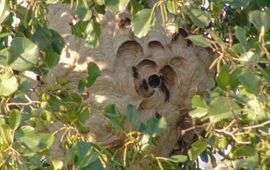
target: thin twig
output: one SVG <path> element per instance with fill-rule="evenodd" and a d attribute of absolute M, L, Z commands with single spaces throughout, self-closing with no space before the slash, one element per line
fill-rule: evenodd
<path fill-rule="evenodd" d="M 224 130 L 228 130 L 229 128 L 233 126 L 236 121 L 235 119 L 231 121 L 228 126 L 225 127 Z"/>
<path fill-rule="evenodd" d="M 239 141 L 235 136 L 233 132 L 226 131 L 225 129 L 215 129 L 213 130 L 217 133 L 226 135 L 231 137 L 231 139 L 232 137 L 234 141 L 238 144 L 242 144 L 246 145 L 247 144 L 251 144 L 251 142 L 247 141 L 249 142 L 243 141 Z"/>
<path fill-rule="evenodd" d="M 243 127 L 244 130 L 254 129 L 258 128 L 263 127 L 266 125 L 270 124 L 270 120 L 267 121 L 260 124 L 249 126 Z"/>
<path fill-rule="evenodd" d="M 204 128 L 209 124 L 207 123 L 208 124 L 196 125 L 195 125 L 189 128 L 185 129 L 184 129 L 180 131 L 181 135 L 183 135 L 190 131 L 192 131 L 200 128 Z"/>
<path fill-rule="evenodd" d="M 38 103 L 39 102 L 31 101 L 33 102 L 19 103 L 7 103 L 7 106 L 15 106 L 13 105 L 18 106 L 27 106 Z"/>

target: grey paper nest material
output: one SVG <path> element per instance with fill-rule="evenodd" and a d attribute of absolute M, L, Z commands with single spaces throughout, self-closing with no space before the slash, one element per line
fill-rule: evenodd
<path fill-rule="evenodd" d="M 108 13 L 101 17 L 101 33 L 100 46 L 95 49 L 91 49 L 84 46 L 82 41 L 71 35 L 71 30 L 68 24 L 71 20 L 71 12 L 66 6 L 60 5 L 54 5 L 49 8 L 49 24 L 51 28 L 59 32 L 65 39 L 66 45 L 63 51 L 59 65 L 53 70 L 47 80 L 52 83 L 56 79 L 65 77 L 77 83 L 84 75 L 88 62 L 92 61 L 98 64 L 102 71 L 102 75 L 90 89 L 89 104 L 96 110 L 101 110 L 107 104 L 115 103 L 119 108 L 120 111 L 125 112 L 127 104 L 132 104 L 138 107 L 141 116 L 141 120 L 145 121 L 152 115 L 160 115 L 165 117 L 168 124 L 168 128 L 166 132 L 159 140 L 160 146 L 157 152 L 160 155 L 167 155 L 171 152 L 179 137 L 179 121 L 181 127 L 184 128 L 185 124 L 181 110 L 191 109 L 191 99 L 194 94 L 202 94 L 208 89 L 214 86 L 213 72 L 209 71 L 209 66 L 213 60 L 213 55 L 205 49 L 192 45 L 188 45 L 187 41 L 180 35 L 173 38 L 158 22 L 146 37 L 140 39 L 134 36 L 131 30 L 128 20 L 128 14 L 124 12 L 116 15 Z M 116 144 L 120 139 L 120 136 L 115 135 L 109 127 L 108 120 L 97 111 L 87 122 L 92 129 L 88 140 L 106 145 Z"/>

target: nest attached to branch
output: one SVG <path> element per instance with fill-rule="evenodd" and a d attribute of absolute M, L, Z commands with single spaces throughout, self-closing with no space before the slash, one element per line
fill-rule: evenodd
<path fill-rule="evenodd" d="M 140 120 L 145 121 L 153 115 L 158 117 L 163 116 L 166 118 L 168 126 L 167 130 L 159 139 L 159 145 L 155 152 L 161 156 L 168 156 L 173 150 L 175 145 L 179 139 L 189 142 L 193 137 L 192 132 L 181 137 L 180 130 L 191 126 L 191 121 L 186 111 L 191 109 L 191 100 L 193 95 L 197 94 L 201 95 L 214 86 L 214 73 L 208 69 L 214 58 L 213 54 L 206 49 L 190 44 L 181 34 L 177 35 L 173 35 L 168 32 L 161 26 L 160 22 L 156 22 L 155 26 L 145 38 L 138 38 L 131 32 L 130 18 L 129 14 L 125 12 L 114 14 L 107 12 L 105 16 L 101 16 L 101 31 L 100 44 L 98 48 L 92 49 L 85 47 L 83 41 L 76 38 L 71 34 L 71 29 L 68 24 L 72 18 L 72 12 L 66 5 L 55 5 L 50 7 L 48 17 L 49 27 L 60 33 L 63 37 L 66 43 L 61 56 L 60 62 L 50 74 L 47 78 L 47 82 L 53 83 L 56 80 L 64 77 L 74 82 L 77 82 L 86 76 L 87 62 L 95 62 L 102 71 L 102 74 L 97 80 L 93 86 L 88 90 L 90 95 L 88 101 L 89 105 L 96 110 L 101 110 L 107 104 L 115 103 L 121 112 L 126 112 L 126 105 L 131 104 L 136 105 L 140 113 Z M 121 137 L 113 132 L 109 125 L 109 122 L 100 112 L 96 111 L 86 123 L 91 127 L 91 131 L 88 135 L 89 141 L 95 142 L 109 146 L 115 146 L 122 140 Z"/>

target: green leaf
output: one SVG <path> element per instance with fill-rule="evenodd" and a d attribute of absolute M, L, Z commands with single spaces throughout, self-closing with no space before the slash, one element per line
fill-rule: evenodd
<path fill-rule="evenodd" d="M 4 73 L 6 74 L 0 75 L 0 96 L 8 96 L 12 94 L 16 91 L 17 91 L 19 84 L 18 86 L 18 82 L 16 78 L 17 77 L 15 77 L 9 73 Z"/>
<path fill-rule="evenodd" d="M 78 0 L 78 5 L 76 9 L 76 14 L 80 20 L 81 19 L 82 21 L 86 21 L 90 19 L 91 19 L 92 15 L 92 11 L 90 9 L 88 2 L 88 0 L 80 0 L 79 2 Z"/>
<path fill-rule="evenodd" d="M 207 151 L 206 150 L 200 154 L 200 158 L 203 162 L 207 163 L 209 161 Z"/>
<path fill-rule="evenodd" d="M 39 49 L 37 45 L 28 39 L 23 37 L 16 37 L 18 38 L 14 38 L 11 44 L 10 50 L 10 54 L 8 58 L 8 64 L 15 70 L 19 71 L 23 71 L 27 70 L 31 68 L 36 64 L 37 64 L 39 57 Z"/>
<path fill-rule="evenodd" d="M 251 11 L 249 14 L 249 20 L 256 28 L 260 33 L 261 30 L 262 25 L 265 29 L 265 31 L 269 31 L 268 30 L 270 26 L 270 16 L 268 12 L 262 12 L 258 10 L 254 10 L 256 11 Z"/>
<path fill-rule="evenodd" d="M 12 32 L 4 32 L 0 33 L 0 38 L 2 38 L 10 36 L 14 36 L 16 35 Z"/>
<path fill-rule="evenodd" d="M 238 43 L 236 44 L 235 44 L 232 46 L 232 50 L 234 53 L 241 54 L 246 52 L 246 50 L 245 46 L 241 45 L 243 44 Z"/>
<path fill-rule="evenodd" d="M 225 89 L 227 85 L 229 85 L 230 78 L 229 69 L 228 65 L 225 64 L 221 66 L 220 71 L 218 74 L 217 81 L 218 86 L 224 89 Z"/>
<path fill-rule="evenodd" d="M 86 85 L 88 87 L 92 86 L 96 80 L 101 74 L 101 72 L 96 64 L 92 62 L 91 61 L 88 65 L 88 73 Z"/>
<path fill-rule="evenodd" d="M 241 70 L 238 66 L 235 70 L 234 69 L 230 76 L 230 85 L 232 89 L 238 88 L 237 87 L 239 83 L 238 77 L 241 72 Z"/>
<path fill-rule="evenodd" d="M 210 35 L 221 47 L 222 48 L 226 48 L 226 46 L 224 42 L 220 36 L 216 34 L 219 32 L 212 31 L 210 30 L 208 31 Z"/>
<path fill-rule="evenodd" d="M 85 30 L 88 24 L 88 22 L 84 21 L 86 22 L 82 21 L 77 22 L 75 25 L 72 25 L 71 30 L 73 35 L 74 35 L 80 38 L 83 38 L 85 34 Z"/>
<path fill-rule="evenodd" d="M 206 115 L 208 110 L 207 109 L 207 105 L 203 99 L 200 97 L 202 96 L 197 95 L 193 96 L 192 101 L 192 108 L 194 108 L 196 109 L 190 112 L 189 111 L 189 115 L 193 118 L 200 118 Z"/>
<path fill-rule="evenodd" d="M 242 7 L 243 8 L 247 7 L 250 3 L 250 1 L 248 0 L 221 0 L 225 3 L 227 3 L 234 8 L 238 8 Z"/>
<path fill-rule="evenodd" d="M 64 165 L 63 161 L 57 160 L 52 160 L 52 162 L 51 160 L 52 164 L 54 170 L 59 170 L 63 169 L 63 165 Z"/>
<path fill-rule="evenodd" d="M 168 0 L 167 3 L 167 8 L 169 12 L 173 14 L 177 14 L 175 3 L 175 1 L 173 0 Z"/>
<path fill-rule="evenodd" d="M 20 142 L 22 144 L 27 147 L 27 151 L 24 152 L 24 156 L 32 156 L 35 154 L 40 153 L 44 151 L 49 149 L 52 145 L 54 141 L 54 135 L 47 133 L 37 133 L 33 127 L 29 126 L 23 126 L 18 130 L 17 130 L 15 135 L 16 141 Z"/>
<path fill-rule="evenodd" d="M 15 130 L 18 128 L 21 122 L 22 118 L 21 113 L 17 110 L 16 109 L 12 110 L 9 114 L 9 124 L 12 129 Z"/>
<path fill-rule="evenodd" d="M 0 0 L 0 26 L 5 19 L 6 19 L 9 14 L 9 1 L 7 0 Z"/>
<path fill-rule="evenodd" d="M 236 26 L 235 29 L 235 35 L 238 40 L 239 40 L 240 44 L 241 44 L 245 47 L 247 47 L 247 42 L 246 33 L 246 29 L 242 28 L 243 27 Z"/>
<path fill-rule="evenodd" d="M 262 8 L 268 6 L 270 6 L 270 1 L 260 0 L 256 0 L 256 4 Z"/>
<path fill-rule="evenodd" d="M 182 163 L 187 161 L 187 156 L 185 155 L 174 155 L 170 157 L 170 161 L 172 161 L 176 163 Z"/>
<path fill-rule="evenodd" d="M 8 55 L 9 57 L 9 48 L 4 48 L 0 50 L 0 65 L 7 65 Z"/>
<path fill-rule="evenodd" d="M 129 104 L 127 107 L 127 118 L 129 122 L 130 123 L 134 125 L 136 125 L 136 124 L 138 121 L 138 113 L 137 108 L 133 105 Z"/>
<path fill-rule="evenodd" d="M 268 69 L 260 69 L 260 71 L 263 75 L 265 79 L 269 84 L 270 82 L 270 68 L 266 68 Z"/>
<path fill-rule="evenodd" d="M 39 24 L 38 23 L 35 31 L 32 37 L 31 36 L 31 40 L 37 44 L 38 44 L 39 48 L 42 50 L 44 50 L 50 47 L 52 38 L 52 34 L 50 30 L 46 27 L 43 27 Z"/>
<path fill-rule="evenodd" d="M 256 65 L 255 64 L 257 63 L 257 59 L 259 58 L 258 54 L 255 53 L 251 51 L 249 51 L 247 52 L 242 54 L 240 60 L 241 64 L 245 65 L 250 64 Z"/>
<path fill-rule="evenodd" d="M 254 156 L 250 157 L 243 159 L 233 161 L 233 164 L 234 168 L 241 169 L 257 169 L 259 167 L 258 156 Z"/>
<path fill-rule="evenodd" d="M 166 131 L 167 125 L 166 119 L 163 117 L 159 119 L 158 119 L 155 117 L 151 117 L 151 118 L 147 120 L 146 126 L 145 133 L 150 135 L 154 137 L 159 136 Z"/>
<path fill-rule="evenodd" d="M 65 168 L 63 169 L 69 169 L 67 168 L 70 163 L 72 163 L 76 166 L 73 168 L 78 169 L 83 169 L 104 170 L 105 168 L 103 167 L 99 157 L 97 153 L 93 151 L 91 144 L 84 142 L 80 142 L 82 141 L 78 142 L 70 149 L 65 158 L 64 164 Z"/>
<path fill-rule="evenodd" d="M 99 5 L 104 5 L 105 4 L 105 0 L 95 0 L 95 2 Z"/>
<path fill-rule="evenodd" d="M 86 85 L 86 81 L 84 80 L 80 80 L 78 84 L 78 89 L 79 93 L 82 93 L 84 90 Z"/>
<path fill-rule="evenodd" d="M 191 149 L 188 150 L 188 154 L 191 160 L 194 161 L 195 161 L 202 152 L 206 150 L 204 149 L 206 149 L 208 144 L 207 142 L 202 140 L 199 140 L 195 142 L 191 145 Z"/>
<path fill-rule="evenodd" d="M 85 43 L 86 43 L 85 45 L 90 48 L 95 48 L 99 45 L 100 31 L 100 27 L 99 23 L 94 20 L 90 20 L 87 25 L 85 29 L 83 34 L 84 34 Z"/>
<path fill-rule="evenodd" d="M 60 55 L 62 51 L 62 50 L 64 47 L 65 43 L 61 35 L 55 31 L 50 29 L 52 36 L 51 42 L 51 46 L 54 50 L 54 51 Z"/>
<path fill-rule="evenodd" d="M 123 121 L 122 123 L 123 117 L 118 110 L 115 104 L 111 104 L 106 106 L 105 105 L 104 111 L 103 113 L 105 117 L 109 118 L 112 124 L 112 127 L 117 131 L 122 131 L 124 130 L 123 125 Z"/>
<path fill-rule="evenodd" d="M 80 38 L 84 38 L 85 42 L 85 45 L 90 48 L 95 48 L 99 45 L 100 31 L 100 26 L 98 22 L 97 22 L 93 19 L 89 20 L 91 21 L 81 21 L 77 22 L 75 25 L 72 25 L 72 34 Z"/>
<path fill-rule="evenodd" d="M 52 48 L 48 48 L 47 50 L 46 48 L 45 55 L 45 62 L 49 67 L 50 68 L 51 68 L 57 65 L 60 59 L 60 58 L 59 54 L 55 52 Z"/>
<path fill-rule="evenodd" d="M 175 170 L 179 169 L 179 165 L 178 167 L 177 163 L 174 162 L 169 160 L 161 160 L 161 165 L 158 167 L 161 167 L 156 169 L 170 170 Z"/>
<path fill-rule="evenodd" d="M 55 4 L 60 2 L 64 0 L 46 0 L 45 3 L 48 4 Z"/>
<path fill-rule="evenodd" d="M 226 97 L 228 98 L 221 96 L 217 96 L 210 104 L 208 110 L 208 114 L 211 122 L 215 123 L 221 120 L 229 118 L 232 116 L 233 116 L 233 112 L 235 113 L 239 111 L 240 109 L 240 107 L 234 102 L 232 98 Z"/>
<path fill-rule="evenodd" d="M 136 36 L 140 38 L 145 36 L 148 33 L 151 28 L 153 24 L 155 19 L 153 18 L 152 11 L 151 9 L 143 9 L 139 11 L 134 15 L 133 14 L 132 21 L 132 30 Z M 153 9 L 154 11 L 154 8 Z"/>
<path fill-rule="evenodd" d="M 260 89 L 260 81 L 256 74 L 257 73 L 255 73 L 251 71 L 247 71 L 242 73 L 238 76 L 238 79 L 240 82 L 245 88 L 248 92 L 255 94 L 255 95 L 258 94 L 258 93 Z"/>
<path fill-rule="evenodd" d="M 253 156 L 256 152 L 255 148 L 251 146 L 242 146 L 238 148 L 233 152 L 234 156 L 238 157 L 247 156 Z"/>
<path fill-rule="evenodd" d="M 203 28 L 207 26 L 208 26 L 211 21 L 211 17 L 209 13 L 198 8 L 184 8 L 184 11 L 190 18 L 195 25 L 201 28 Z"/>
<path fill-rule="evenodd" d="M 115 12 L 121 11 L 125 10 L 130 0 L 105 0 L 105 5 L 110 11 Z"/>
<path fill-rule="evenodd" d="M 211 43 L 206 38 L 201 35 L 190 35 L 192 36 L 188 36 L 187 39 L 189 39 L 196 45 L 203 47 L 211 47 Z"/>
<path fill-rule="evenodd" d="M 131 4 L 131 8 L 132 6 L 131 11 L 131 12 L 133 15 L 137 13 L 139 11 L 143 9 L 143 6 L 136 1 L 138 0 L 130 0 Z"/>

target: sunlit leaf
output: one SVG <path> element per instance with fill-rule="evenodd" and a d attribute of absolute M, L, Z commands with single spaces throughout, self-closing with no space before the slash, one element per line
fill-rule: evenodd
<path fill-rule="evenodd" d="M 0 0 L 0 26 L 2 23 L 6 18 L 9 14 L 9 1 L 7 0 Z"/>
<path fill-rule="evenodd" d="M 63 165 L 64 165 L 63 161 L 57 160 L 52 160 L 52 165 L 54 170 L 59 170 L 63 169 Z"/>
<path fill-rule="evenodd" d="M 21 122 L 22 118 L 20 111 L 19 111 L 15 109 L 13 110 L 9 113 L 9 124 L 12 129 L 15 130 L 18 128 Z"/>
<path fill-rule="evenodd" d="M 105 0 L 95 0 L 95 2 L 99 5 L 104 5 L 105 4 Z"/>
<path fill-rule="evenodd" d="M 24 37 L 16 37 L 18 38 L 14 38 L 11 44 L 10 53 L 8 60 L 8 64 L 15 70 L 22 71 L 24 71 L 31 68 L 35 65 L 37 64 L 39 57 L 39 50 L 38 46 L 28 39 Z"/>
<path fill-rule="evenodd" d="M 84 34 L 83 36 L 85 40 L 86 46 L 90 48 L 95 48 L 99 45 L 100 33 L 100 27 L 99 23 L 93 20 L 90 20 L 87 25 L 85 29 L 83 34 Z"/>
<path fill-rule="evenodd" d="M 138 3 L 137 0 L 130 0 L 131 4 L 131 8 L 132 6 L 131 11 L 133 15 L 137 13 L 139 11 L 143 9 L 143 7 L 140 3 L 139 5 L 139 1 Z"/>
<path fill-rule="evenodd" d="M 10 73 L 7 73 L 0 75 L 0 96 L 8 96 L 12 94 L 16 91 L 17 91 L 19 84 L 18 86 L 18 82 L 16 78 L 17 77 L 12 76 Z"/>
<path fill-rule="evenodd" d="M 91 12 L 90 7 L 88 3 L 89 3 L 88 0 L 80 0 L 79 2 L 78 0 L 78 5 L 76 9 L 76 15 L 83 21 L 85 21 L 91 19 L 92 15 L 92 10 Z"/>
<path fill-rule="evenodd" d="M 27 151 L 25 151 L 24 156 L 32 156 L 37 153 L 42 152 L 45 150 L 48 150 L 52 145 L 54 141 L 54 135 L 47 133 L 37 133 L 35 129 L 33 127 L 26 125 L 27 126 L 23 126 L 17 131 L 16 132 L 16 140 L 22 144 L 27 147 Z"/>
<path fill-rule="evenodd" d="M 191 160 L 195 161 L 202 152 L 206 149 L 208 144 L 207 142 L 202 140 L 199 140 L 195 142 L 191 145 L 191 149 L 188 150 L 188 154 Z"/>
<path fill-rule="evenodd" d="M 119 11 L 121 11 L 125 10 L 130 0 L 105 0 L 105 6 L 110 10 L 114 12 Z"/>
<path fill-rule="evenodd" d="M 189 111 L 189 115 L 193 118 L 200 118 L 206 115 L 208 110 L 207 111 L 207 106 L 205 102 L 201 97 L 202 96 L 197 95 L 193 96 L 192 101 L 192 107 L 195 109 L 190 112 Z"/>
<path fill-rule="evenodd" d="M 45 3 L 48 4 L 55 4 L 60 2 L 64 0 L 46 0 Z"/>
<path fill-rule="evenodd" d="M 247 64 L 251 64 L 255 65 L 257 62 L 257 60 L 259 57 L 257 54 L 251 51 L 249 51 L 247 52 L 242 54 L 240 59 L 241 63 L 245 65 Z"/>
<path fill-rule="evenodd" d="M 145 9 L 138 11 L 132 18 L 132 30 L 138 38 L 143 37 L 148 33 L 151 28 L 153 24 L 155 19 L 152 17 L 155 17 L 150 14 L 152 14 L 152 10 L 150 9 Z"/>
<path fill-rule="evenodd" d="M 174 14 L 178 13 L 177 12 L 176 8 L 177 10 L 176 4 L 174 0 L 168 0 L 167 3 L 167 8 L 170 13 Z"/>
<path fill-rule="evenodd" d="M 256 94 L 259 92 L 260 88 L 260 81 L 256 74 L 256 73 L 249 71 L 245 71 L 247 72 L 242 72 L 238 77 L 238 79 L 242 85 L 246 88 L 247 91 L 251 93 Z"/>
<path fill-rule="evenodd" d="M 9 57 L 9 48 L 4 48 L 0 50 L 0 65 L 7 65 L 8 55 Z"/>
<path fill-rule="evenodd" d="M 209 13 L 198 8 L 184 8 L 184 11 L 190 18 L 195 25 L 201 28 L 203 28 L 207 26 L 208 26 L 211 21 L 211 18 Z"/>
<path fill-rule="evenodd" d="M 187 39 L 189 39 L 196 45 L 203 47 L 211 47 L 211 43 L 206 38 L 201 35 L 190 35 L 192 36 L 188 36 Z"/>
<path fill-rule="evenodd" d="M 234 156 L 239 157 L 246 156 L 250 156 L 254 155 L 256 151 L 254 147 L 252 146 L 242 146 L 240 147 L 235 150 L 234 151 Z"/>
<path fill-rule="evenodd" d="M 182 162 L 186 162 L 187 160 L 187 156 L 185 155 L 174 155 L 170 157 L 170 160 L 177 163 Z"/>
<path fill-rule="evenodd" d="M 234 102 L 232 98 L 220 96 L 218 96 L 211 102 L 208 109 L 208 113 L 210 120 L 210 121 L 214 123 L 224 119 L 230 118 L 233 114 L 238 112 L 240 109 L 240 107 Z"/>
<path fill-rule="evenodd" d="M 260 33 L 262 27 L 264 27 L 265 31 L 267 31 L 269 29 L 270 25 L 270 16 L 268 12 L 264 12 L 256 10 L 255 11 L 251 11 L 249 14 L 249 20 L 256 28 Z"/>

